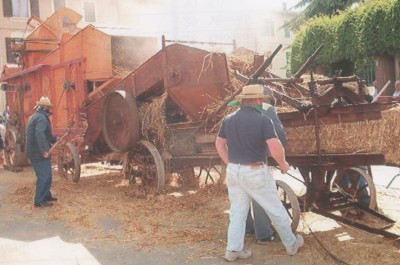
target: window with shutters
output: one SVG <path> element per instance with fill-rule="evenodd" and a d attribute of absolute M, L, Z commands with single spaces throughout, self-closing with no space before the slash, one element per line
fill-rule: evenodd
<path fill-rule="evenodd" d="M 58 9 L 66 7 L 66 5 L 65 0 L 54 0 L 54 11 L 58 10 Z"/>
<path fill-rule="evenodd" d="M 84 13 L 85 21 L 88 22 L 96 22 L 95 15 L 95 6 L 94 2 L 84 2 Z"/>
<path fill-rule="evenodd" d="M 285 56 L 286 58 L 286 65 L 289 65 L 290 63 L 290 52 L 286 52 Z"/>
<path fill-rule="evenodd" d="M 29 17 L 29 5 L 27 5 L 31 2 L 27 0 L 3 0 L 3 13 L 4 17 L 20 17 L 25 18 Z"/>
<path fill-rule="evenodd" d="M 17 58 L 14 54 L 11 47 L 12 45 L 12 43 L 19 44 L 23 43 L 21 38 L 13 38 L 7 37 L 5 38 L 6 50 L 6 55 L 7 63 L 13 64 L 17 63 Z"/>

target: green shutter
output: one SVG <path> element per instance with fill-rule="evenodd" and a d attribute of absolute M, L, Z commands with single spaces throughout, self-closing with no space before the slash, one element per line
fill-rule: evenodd
<path fill-rule="evenodd" d="M 34 17 L 40 18 L 39 7 L 39 5 L 38 0 L 30 0 L 30 4 L 31 16 L 36 16 Z"/>
<path fill-rule="evenodd" d="M 6 17 L 12 17 L 12 3 L 11 1 L 13 0 L 3 0 L 3 16 Z"/>

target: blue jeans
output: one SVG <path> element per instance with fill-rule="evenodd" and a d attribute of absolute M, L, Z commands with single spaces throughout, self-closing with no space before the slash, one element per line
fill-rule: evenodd
<path fill-rule="evenodd" d="M 44 203 L 49 200 L 52 196 L 50 190 L 52 182 L 51 159 L 41 159 L 39 160 L 35 160 L 31 161 L 32 166 L 34 170 L 35 174 L 37 178 L 36 185 L 36 190 L 34 200 L 34 204 L 37 204 Z"/>
<path fill-rule="evenodd" d="M 244 247 L 245 225 L 250 206 L 251 199 L 255 200 L 264 210 L 270 218 L 275 229 L 279 235 L 283 244 L 286 249 L 291 249 L 296 242 L 296 238 L 291 229 L 289 216 L 278 195 L 275 180 L 268 171 L 268 167 L 265 165 L 255 169 L 249 166 L 229 163 L 227 167 L 227 179 L 230 204 L 230 220 L 228 230 L 227 250 L 232 251 L 242 251 Z"/>
<path fill-rule="evenodd" d="M 274 233 L 274 231 L 271 224 L 271 221 L 268 216 L 264 210 L 256 201 L 252 200 L 251 202 L 252 210 L 253 214 L 249 211 L 246 221 L 246 233 L 252 234 L 254 233 L 257 240 L 264 239 L 271 237 Z"/>

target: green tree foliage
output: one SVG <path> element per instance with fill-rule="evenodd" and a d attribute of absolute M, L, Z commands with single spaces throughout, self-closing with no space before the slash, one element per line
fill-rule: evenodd
<path fill-rule="evenodd" d="M 381 54 L 395 54 L 400 52 L 400 1 L 396 0 L 365 0 L 365 2 L 354 8 L 340 13 L 336 16 L 331 17 L 327 16 L 318 17 L 310 20 L 300 28 L 292 45 L 291 71 L 295 72 L 321 43 L 325 44 L 324 48 L 315 63 L 327 67 L 327 68 L 340 65 L 340 62 L 346 62 L 347 66 L 352 65 L 360 67 L 367 62 L 373 60 L 376 55 Z"/>
<path fill-rule="evenodd" d="M 310 19 L 316 17 L 323 16 L 327 16 L 331 17 L 335 15 L 339 14 L 340 11 L 345 10 L 355 3 L 363 2 L 362 0 L 300 0 L 292 9 L 301 8 L 306 6 L 303 12 L 289 23 L 293 29 L 298 29 L 298 27 Z"/>

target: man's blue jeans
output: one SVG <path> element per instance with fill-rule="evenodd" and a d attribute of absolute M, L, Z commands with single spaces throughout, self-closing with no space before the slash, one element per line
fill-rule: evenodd
<path fill-rule="evenodd" d="M 227 177 L 228 191 L 230 203 L 230 220 L 228 230 L 227 250 L 232 251 L 242 251 L 244 246 L 245 229 L 246 219 L 249 211 L 251 199 L 257 201 L 270 218 L 275 229 L 279 235 L 282 243 L 287 250 L 293 248 L 296 238 L 291 229 L 289 216 L 278 195 L 275 180 L 268 171 L 268 167 L 265 165 L 256 169 L 243 165 L 229 163 L 227 167 Z"/>
<path fill-rule="evenodd" d="M 265 212 L 263 208 L 254 200 L 253 199 L 251 203 L 252 205 L 252 213 L 250 209 L 247 217 L 246 224 L 246 233 L 252 234 L 254 233 L 256 237 L 257 240 L 266 239 L 271 237 L 274 233 L 274 231 L 272 227 L 271 222 L 268 216 Z"/>
<path fill-rule="evenodd" d="M 35 160 L 31 161 L 32 166 L 34 170 L 35 174 L 37 178 L 36 185 L 36 190 L 34 199 L 34 203 L 35 205 L 39 204 L 44 203 L 49 200 L 52 196 L 50 190 L 52 182 L 51 159 L 41 159 L 39 160 Z"/>

